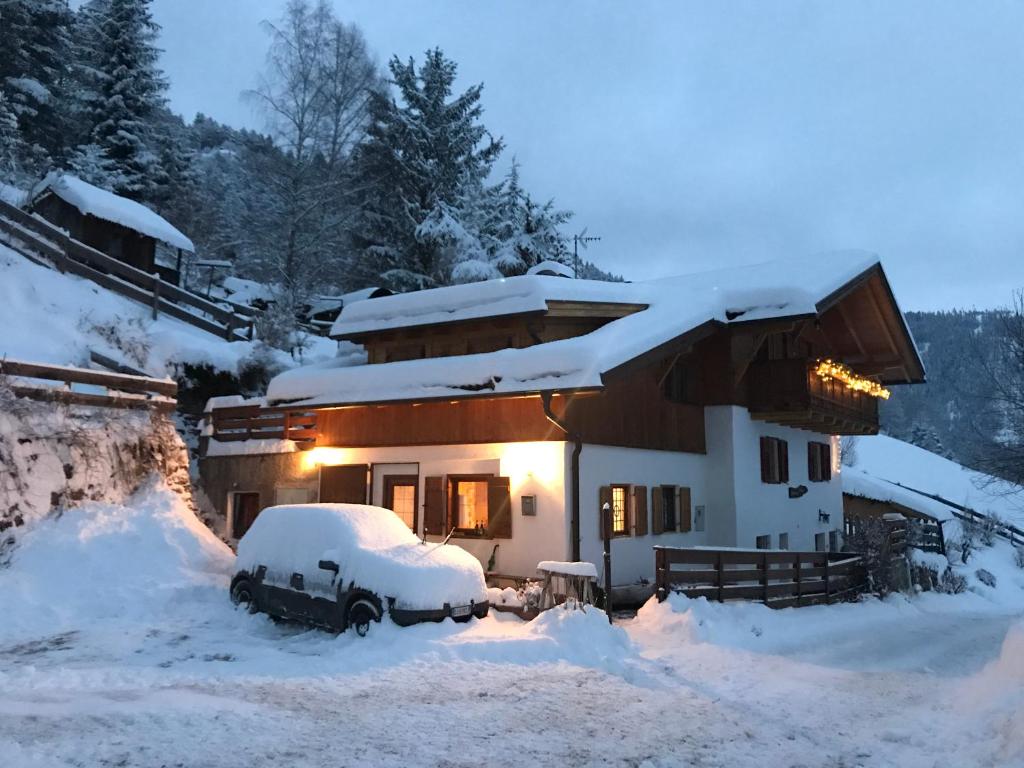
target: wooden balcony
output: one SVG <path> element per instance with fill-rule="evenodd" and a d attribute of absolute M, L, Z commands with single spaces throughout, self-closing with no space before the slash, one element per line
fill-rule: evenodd
<path fill-rule="evenodd" d="M 848 389 L 843 383 L 835 380 L 825 381 L 813 372 L 813 362 L 805 359 L 789 359 L 752 363 L 746 375 L 748 404 L 752 418 L 797 428 L 838 435 L 877 435 L 879 427 L 877 398 L 867 394 Z"/>

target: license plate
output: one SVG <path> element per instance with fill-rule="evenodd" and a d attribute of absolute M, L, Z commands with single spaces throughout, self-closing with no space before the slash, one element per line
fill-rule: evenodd
<path fill-rule="evenodd" d="M 472 611 L 472 605 L 467 605 L 465 606 L 456 606 L 451 608 L 451 616 L 455 617 L 459 617 L 466 616 L 470 615 Z"/>

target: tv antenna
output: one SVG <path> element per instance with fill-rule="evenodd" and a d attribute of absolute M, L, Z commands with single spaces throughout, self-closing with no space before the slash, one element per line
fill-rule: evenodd
<path fill-rule="evenodd" d="M 579 234 L 573 235 L 574 253 L 573 267 L 574 269 L 574 278 L 579 278 L 579 268 L 578 251 L 581 244 L 584 250 L 588 247 L 589 243 L 602 240 L 600 236 L 587 236 L 588 228 L 584 228 Z"/>

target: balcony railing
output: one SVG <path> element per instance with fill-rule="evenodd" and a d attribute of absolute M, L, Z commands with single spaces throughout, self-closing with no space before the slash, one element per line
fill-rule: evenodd
<path fill-rule="evenodd" d="M 749 408 L 752 418 L 827 433 L 845 435 L 876 434 L 878 430 L 878 401 L 876 397 L 850 389 L 840 381 L 823 379 L 815 373 L 813 361 L 805 359 L 788 359 L 752 363 L 746 375 Z"/>

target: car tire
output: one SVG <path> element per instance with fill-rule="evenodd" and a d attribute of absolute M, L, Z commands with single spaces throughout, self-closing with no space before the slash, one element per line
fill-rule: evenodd
<path fill-rule="evenodd" d="M 372 622 L 379 622 L 381 618 L 381 611 L 375 603 L 367 598 L 356 598 L 348 607 L 346 614 L 346 628 L 352 628 L 361 637 L 365 637 L 369 630 Z"/>
<path fill-rule="evenodd" d="M 246 579 L 240 579 L 231 587 L 231 600 L 236 606 L 245 607 L 248 613 L 256 613 L 258 609 L 254 590 L 251 582 Z"/>

